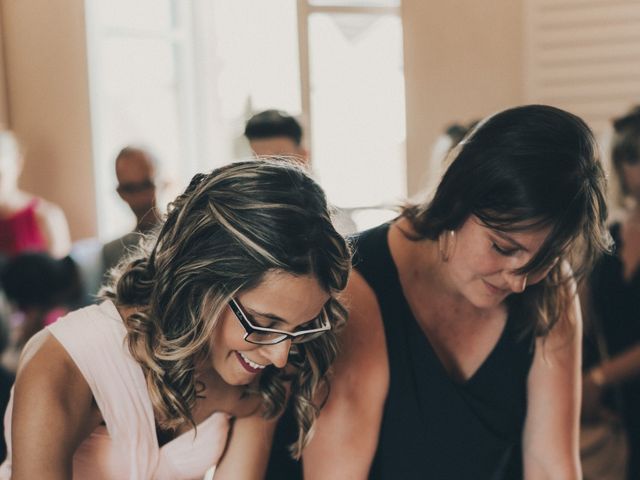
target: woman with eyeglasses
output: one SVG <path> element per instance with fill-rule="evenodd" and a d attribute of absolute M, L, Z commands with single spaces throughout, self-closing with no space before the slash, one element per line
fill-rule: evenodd
<path fill-rule="evenodd" d="M 481 122 L 452 154 L 452 160 L 430 202 L 407 206 L 396 220 L 360 234 L 354 241 L 354 269 L 344 298 L 350 315 L 345 329 L 328 400 L 317 421 L 315 435 L 303 453 L 305 479 L 338 478 L 472 480 L 527 479 L 580 479 L 578 444 L 580 386 L 581 319 L 574 282 L 608 244 L 605 221 L 604 179 L 592 133 L 580 118 L 550 106 L 524 106 L 502 111 Z"/>
<path fill-rule="evenodd" d="M 612 177 L 616 183 L 622 200 L 623 212 L 619 219 L 610 225 L 610 232 L 615 242 L 615 251 L 600 260 L 589 279 L 586 311 L 591 314 L 586 328 L 585 345 L 582 412 L 584 426 L 597 425 L 603 416 L 613 413 L 622 417 L 629 443 L 627 465 L 617 465 L 617 470 L 623 471 L 626 466 L 628 480 L 640 478 L 640 105 L 625 115 L 614 120 L 611 153 L 613 168 Z M 597 475 L 588 478 L 604 478 Z M 594 469 L 602 462 L 593 465 Z"/>
<path fill-rule="evenodd" d="M 345 320 L 345 311 L 335 297 L 345 286 L 350 267 L 350 249 L 332 225 L 323 191 L 300 169 L 281 162 L 257 161 L 232 164 L 194 177 L 186 191 L 171 204 L 161 229 L 138 254 L 122 263 L 119 274 L 103 292 L 103 303 L 69 314 L 34 338 L 25 349 L 4 427 L 11 453 L 1 469 L 0 479 L 202 479 L 209 468 L 216 465 L 215 480 L 262 478 L 274 423 L 287 401 L 293 403 L 299 434 L 290 451 L 298 457 L 309 438 L 319 407 L 315 400 L 327 394 L 326 375 L 336 353 L 336 330 Z"/>

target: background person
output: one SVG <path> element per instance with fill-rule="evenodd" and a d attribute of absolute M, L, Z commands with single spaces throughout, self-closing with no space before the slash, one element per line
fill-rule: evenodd
<path fill-rule="evenodd" d="M 77 304 L 81 295 L 81 286 L 79 273 L 75 262 L 68 256 L 58 260 L 45 253 L 24 252 L 8 260 L 0 270 L 0 283 L 4 290 L 5 296 L 10 306 L 8 317 L 10 329 L 10 340 L 2 356 L 2 363 L 11 373 L 16 371 L 21 351 L 30 338 L 43 328 L 55 322 Z"/>
<path fill-rule="evenodd" d="M 614 132 L 611 148 L 613 171 L 612 179 L 616 182 L 623 196 L 625 211 L 622 220 L 610 225 L 610 232 L 615 243 L 615 250 L 612 254 L 604 256 L 591 274 L 586 308 L 591 322 L 587 324 L 585 339 L 583 393 L 583 420 L 586 426 L 612 411 L 621 416 L 629 441 L 629 455 L 627 469 L 628 480 L 640 478 L 640 105 L 613 122 Z M 599 349 L 599 336 L 603 342 Z"/>
<path fill-rule="evenodd" d="M 148 233 L 159 224 L 161 216 L 157 204 L 157 161 L 150 152 L 138 147 L 126 146 L 118 154 L 115 161 L 116 176 L 118 183 L 117 192 L 121 199 L 125 201 L 135 216 L 136 222 L 135 229 L 127 234 L 104 245 L 102 253 L 105 273 L 120 261 L 127 251 L 129 251 L 141 240 L 141 236 Z"/>
<path fill-rule="evenodd" d="M 295 118 L 280 110 L 270 109 L 258 113 L 251 117 L 246 124 L 244 133 L 249 142 L 251 148 L 256 156 L 290 156 L 296 158 L 304 165 L 309 167 L 309 152 L 302 144 L 303 130 L 300 124 Z"/>
<path fill-rule="evenodd" d="M 18 182 L 24 160 L 24 155 L 13 133 L 9 131 L 0 131 L 0 254 L 7 256 L 13 256 L 26 251 L 35 251 L 46 252 L 57 258 L 62 258 L 69 253 L 71 244 L 66 218 L 61 208 L 55 204 L 37 196 L 19 189 Z"/>
<path fill-rule="evenodd" d="M 245 135 L 256 157 L 283 157 L 300 162 L 303 166 L 311 171 L 309 152 L 303 145 L 303 128 L 295 118 L 280 110 L 270 109 L 256 114 L 250 118 L 245 127 Z M 357 226 L 346 210 L 333 206 L 332 211 L 332 217 L 337 230 L 343 235 L 347 235 L 357 232 Z"/>

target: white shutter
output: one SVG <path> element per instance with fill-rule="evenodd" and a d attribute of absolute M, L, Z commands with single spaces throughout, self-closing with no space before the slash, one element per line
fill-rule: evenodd
<path fill-rule="evenodd" d="M 584 118 L 599 136 L 609 129 L 611 119 L 625 112 L 633 105 L 640 104 L 640 0 L 525 0 L 524 24 L 525 28 L 525 56 L 524 60 L 525 96 L 528 103 L 542 103 L 561 107 Z"/>

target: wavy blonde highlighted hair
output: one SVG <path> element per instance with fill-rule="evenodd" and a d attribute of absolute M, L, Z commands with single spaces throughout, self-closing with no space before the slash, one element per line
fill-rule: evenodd
<path fill-rule="evenodd" d="M 295 374 L 286 378 L 284 371 L 269 367 L 262 374 L 257 393 L 261 394 L 264 416 L 270 418 L 282 412 L 287 398 L 287 381 L 299 429 L 298 439 L 291 449 L 298 458 L 309 437 L 319 409 L 312 399 L 326 387 L 328 370 L 336 355 L 337 345 L 335 333 L 345 321 L 346 312 L 335 296 L 345 287 L 351 264 L 350 248 L 332 225 L 324 193 L 301 169 L 286 162 L 262 160 L 236 163 L 194 177 L 185 192 L 170 204 L 165 222 L 160 229 L 135 256 L 123 264 L 111 283 L 102 292 L 103 297 L 112 299 L 117 306 L 134 306 L 136 311 L 124 319 L 129 350 L 142 367 L 159 425 L 164 429 L 175 429 L 185 421 L 195 426 L 192 414 L 197 392 L 194 367 L 208 352 L 210 338 L 220 316 L 231 297 L 260 283 L 267 272 L 276 270 L 298 275 L 313 274 L 331 297 L 324 308 L 334 329 L 316 340 L 294 346 L 290 361 L 295 367 Z"/>

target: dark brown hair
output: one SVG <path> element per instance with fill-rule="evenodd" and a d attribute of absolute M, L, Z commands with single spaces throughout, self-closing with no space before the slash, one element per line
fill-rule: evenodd
<path fill-rule="evenodd" d="M 528 230 L 550 225 L 551 232 L 539 251 L 518 273 L 524 274 L 542 270 L 558 258 L 571 261 L 574 277 L 582 278 L 590 269 L 598 255 L 609 246 L 609 236 L 604 225 L 607 215 L 605 199 L 605 177 L 597 154 L 598 150 L 592 132 L 580 118 L 557 108 L 541 105 L 528 105 L 505 110 L 484 120 L 466 137 L 444 175 L 432 200 L 425 204 L 407 206 L 402 215 L 410 220 L 418 238 L 436 239 L 444 230 L 457 230 L 472 214 L 488 227 L 505 232 Z M 569 279 L 562 269 L 562 262 L 558 262 L 543 281 L 508 299 L 509 307 L 522 309 L 523 328 L 544 336 L 552 328 L 567 300 L 568 289 L 559 287 Z"/>

